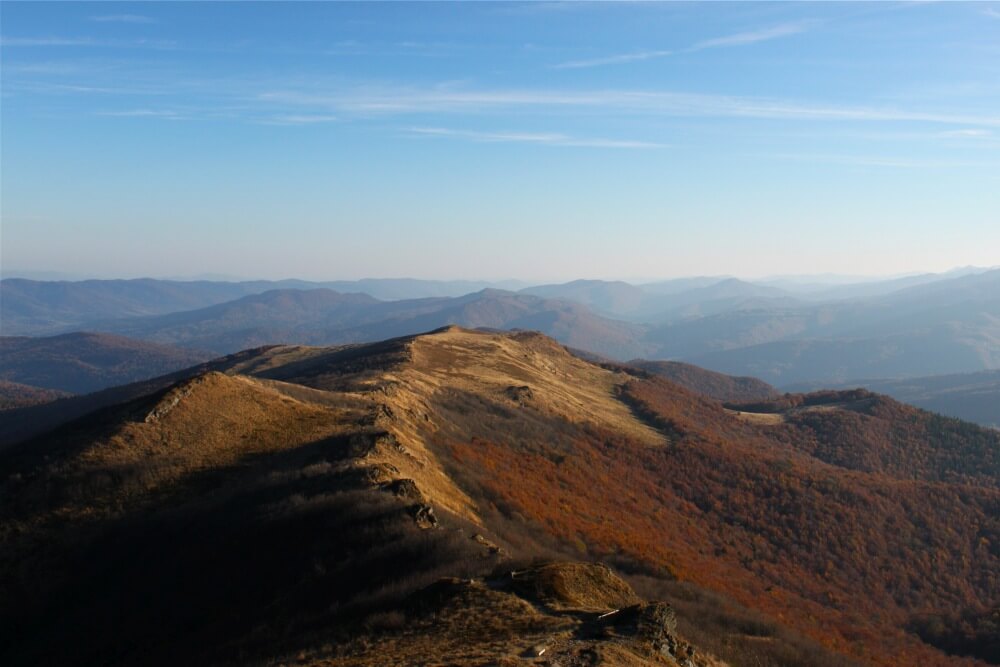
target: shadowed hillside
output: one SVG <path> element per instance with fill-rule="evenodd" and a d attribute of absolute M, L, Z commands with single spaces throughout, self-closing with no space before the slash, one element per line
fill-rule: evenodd
<path fill-rule="evenodd" d="M 82 394 L 161 375 L 199 363 L 211 356 L 203 352 L 146 342 L 108 334 L 74 333 L 44 338 L 0 337 L 0 379 L 61 392 Z"/>
<path fill-rule="evenodd" d="M 664 378 L 689 390 L 722 401 L 736 402 L 761 400 L 777 396 L 777 390 L 767 383 L 752 377 L 734 377 L 711 371 L 687 363 L 666 361 L 632 360 L 627 364 Z"/>

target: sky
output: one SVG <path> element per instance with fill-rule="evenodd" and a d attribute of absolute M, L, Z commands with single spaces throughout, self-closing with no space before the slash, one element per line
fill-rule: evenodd
<path fill-rule="evenodd" d="M 559 281 L 579 278 L 650 279 L 689 275 L 892 274 L 1000 264 L 1000 3 L 306 3 L 3 3 L 0 7 L 0 267 L 5 274 L 46 271 L 97 277 L 228 275 L 250 278 L 352 279 L 366 277 Z"/>

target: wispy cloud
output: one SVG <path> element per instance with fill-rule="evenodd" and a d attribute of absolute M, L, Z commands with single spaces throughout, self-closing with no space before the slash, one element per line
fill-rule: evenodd
<path fill-rule="evenodd" d="M 297 107 L 315 113 L 333 113 L 375 115 L 395 115 L 433 113 L 481 113 L 525 109 L 551 110 L 566 109 L 599 109 L 605 112 L 652 114 L 693 117 L 731 117 L 810 121 L 917 122 L 986 127 L 1000 127 L 1000 115 L 974 115 L 959 113 L 872 107 L 823 105 L 793 100 L 657 91 L 608 90 L 554 92 L 527 90 L 474 90 L 447 88 L 430 88 L 426 89 L 365 87 L 327 92 L 315 90 L 274 90 L 258 94 L 256 98 L 259 103 Z"/>
<path fill-rule="evenodd" d="M 522 143 L 551 146 L 626 149 L 644 149 L 663 148 L 668 145 L 653 142 L 596 138 L 580 138 L 557 133 L 497 132 L 474 131 L 435 127 L 407 127 L 407 132 L 418 135 L 461 139 L 483 143 Z"/>
<path fill-rule="evenodd" d="M 401 56 L 443 57 L 454 53 L 463 46 L 457 43 L 438 41 L 425 42 L 410 40 L 387 42 L 366 42 L 351 39 L 338 41 L 331 44 L 320 53 L 329 56 L 376 56 L 380 57 Z"/>
<path fill-rule="evenodd" d="M 551 65 L 551 69 L 574 69 L 616 65 L 665 57 L 680 53 L 690 53 L 708 49 L 748 45 L 802 33 L 809 29 L 816 22 L 810 21 L 791 22 L 763 29 L 733 34 L 701 41 L 679 50 L 648 50 L 588 59 L 574 60 Z"/>
<path fill-rule="evenodd" d="M 313 125 L 323 123 L 329 123 L 338 121 L 339 117 L 332 115 L 316 115 L 289 114 L 285 115 L 277 115 L 259 122 L 263 124 L 276 125 Z"/>
<path fill-rule="evenodd" d="M 783 160 L 790 160 L 813 163 L 866 167 L 905 169 L 949 169 L 967 167 L 975 167 L 996 169 L 1000 164 L 994 162 L 959 160 L 918 159 L 901 157 L 854 155 L 796 154 L 771 154 L 759 156 L 760 157 Z"/>
<path fill-rule="evenodd" d="M 33 94 L 56 95 L 114 95 L 143 97 L 150 96 L 161 98 L 166 98 L 176 94 L 177 90 L 153 83 L 145 83 L 122 81 L 123 85 L 102 85 L 105 79 L 92 81 L 80 78 L 80 83 L 70 82 L 53 82 L 34 79 L 11 82 L 5 81 L 4 86 L 7 90 Z"/>
<path fill-rule="evenodd" d="M 553 69 L 571 69 L 595 67 L 607 65 L 613 65 L 664 57 L 671 55 L 675 52 L 669 50 L 653 50 L 647 51 L 630 53 L 598 58 L 563 62 L 552 66 Z"/>
<path fill-rule="evenodd" d="M 113 14 L 109 15 L 91 16 L 90 21 L 105 23 L 120 23 L 143 24 L 149 24 L 157 22 L 154 18 L 148 16 L 135 14 Z"/>
<path fill-rule="evenodd" d="M 520 16 L 525 15 L 536 15 L 571 12 L 600 7 L 602 3 L 594 2 L 582 2 L 575 0 L 549 2 L 538 0 L 533 1 L 512 3 L 487 3 L 495 14 Z"/>
<path fill-rule="evenodd" d="M 942 136 L 952 138 L 989 138 L 993 137 L 993 132 L 989 130 L 978 128 L 967 128 L 965 129 L 961 129 L 946 131 L 940 134 Z"/>
<path fill-rule="evenodd" d="M 945 96 L 924 100 L 902 100 L 871 105 L 826 103 L 796 98 L 774 98 L 661 90 L 611 89 L 544 90 L 529 88 L 474 88 L 468 80 L 425 85 L 362 82 L 326 77 L 306 77 L 297 80 L 214 78 L 197 75 L 171 77 L 117 66 L 123 61 L 110 61 L 114 67 L 104 62 L 88 77 L 85 72 L 19 72 L 5 81 L 5 90 L 41 94 L 111 94 L 154 97 L 164 102 L 176 98 L 179 106 L 195 105 L 204 110 L 223 109 L 230 118 L 240 117 L 252 122 L 269 121 L 301 125 L 369 117 L 418 116 L 433 114 L 476 115 L 501 115 L 513 113 L 590 114 L 629 116 L 669 116 L 693 118 L 743 118 L 810 122 L 917 123 L 943 125 L 943 131 L 978 131 L 1000 127 L 1000 113 L 981 105 L 975 112 L 942 106 L 962 96 Z M 159 109 L 167 105 L 158 101 L 148 103 Z"/>
<path fill-rule="evenodd" d="M 930 160 L 921 160 L 891 157 L 869 156 L 814 156 L 810 159 L 849 165 L 884 168 L 921 169 L 950 169 L 960 167 L 995 167 L 995 164 L 978 161 Z"/>
<path fill-rule="evenodd" d="M 118 48 L 142 48 L 169 49 L 177 47 L 177 43 L 171 40 L 153 39 L 115 40 L 100 40 L 89 37 L 68 37 L 54 36 L 32 37 L 12 37 L 2 36 L 0 40 L 0 46 L 9 47 L 95 47 Z"/>
<path fill-rule="evenodd" d="M 95 46 L 101 44 L 95 40 L 86 37 L 76 38 L 57 37 L 53 36 L 41 37 L 10 37 L 4 36 L 0 38 L 0 45 L 7 47 L 34 47 L 55 46 L 59 47 L 70 46 Z"/>
<path fill-rule="evenodd" d="M 738 33 L 726 36 L 705 40 L 692 45 L 688 50 L 693 51 L 714 48 L 746 45 L 758 43 L 805 32 L 814 23 L 806 21 L 789 23 L 759 30 Z"/>
<path fill-rule="evenodd" d="M 5 64 L 4 73 L 8 75 L 15 74 L 21 74 L 51 76 L 58 76 L 75 75 L 81 73 L 84 69 L 79 63 L 70 61 L 68 62 L 25 62 Z"/>
<path fill-rule="evenodd" d="M 996 9 L 992 7 L 988 7 L 983 10 L 983 14 L 988 17 L 996 19 L 1000 19 L 1000 10 Z"/>
<path fill-rule="evenodd" d="M 129 110 L 122 110 L 100 111 L 96 114 L 100 116 L 113 117 L 140 118 L 142 117 L 155 118 L 166 118 L 175 119 L 183 115 L 176 111 L 170 110 L 142 109 L 131 109 Z"/>

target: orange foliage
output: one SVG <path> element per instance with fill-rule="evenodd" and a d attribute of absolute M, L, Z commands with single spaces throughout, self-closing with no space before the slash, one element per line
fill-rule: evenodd
<path fill-rule="evenodd" d="M 515 413 L 454 408 L 462 399 L 451 395 L 439 407 L 455 416 L 449 429 L 437 433 L 437 446 L 457 475 L 478 488 L 479 498 L 510 518 L 532 523 L 569 545 L 582 543 L 594 558 L 624 560 L 654 572 L 663 570 L 727 594 L 837 649 L 880 664 L 954 664 L 956 659 L 936 651 L 902 629 L 916 613 L 955 613 L 1000 602 L 1000 491 L 988 485 L 992 454 L 970 456 L 990 440 L 978 429 L 964 438 L 957 431 L 936 446 L 930 438 L 944 428 L 913 410 L 913 432 L 872 439 L 910 414 L 878 415 L 891 407 L 875 406 L 871 414 L 830 414 L 773 427 L 756 426 L 732 418 L 718 405 L 661 380 L 633 380 L 621 394 L 639 415 L 671 437 L 668 446 L 654 449 L 591 426 L 570 424 L 528 409 Z M 924 443 L 920 456 L 894 451 L 898 443 Z"/>

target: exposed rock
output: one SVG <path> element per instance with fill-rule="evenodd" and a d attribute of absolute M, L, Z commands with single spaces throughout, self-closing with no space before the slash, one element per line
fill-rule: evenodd
<path fill-rule="evenodd" d="M 487 548 L 490 555 L 495 555 L 503 553 L 503 550 L 497 545 L 482 535 L 482 534 L 477 533 L 472 535 L 470 539 Z"/>
<path fill-rule="evenodd" d="M 395 420 L 395 415 L 392 409 L 387 405 L 381 403 L 377 405 L 375 415 L 373 420 L 375 424 L 390 423 Z"/>
<path fill-rule="evenodd" d="M 153 423 L 159 421 L 176 407 L 183 399 L 191 394 L 199 383 L 204 381 L 208 376 L 216 374 L 214 372 L 194 379 L 187 383 L 177 387 L 166 394 L 163 398 L 144 418 L 144 423 Z"/>
<path fill-rule="evenodd" d="M 521 596 L 541 602 L 555 609 L 571 608 L 601 610 L 613 610 L 636 604 L 640 600 L 630 586 L 604 565 L 584 563 L 563 563 L 550 564 L 518 572 L 511 573 L 511 586 Z"/>
<path fill-rule="evenodd" d="M 676 614 L 669 604 L 662 602 L 647 603 L 634 606 L 636 617 L 636 624 L 638 633 L 655 640 L 672 634 L 676 631 L 677 623 Z"/>
<path fill-rule="evenodd" d="M 505 396 L 509 399 L 520 405 L 524 405 L 532 400 L 534 397 L 531 387 L 526 385 L 522 386 L 516 386 L 512 385 L 507 387 L 504 391 Z"/>
<path fill-rule="evenodd" d="M 420 503 L 410 507 L 409 511 L 415 522 L 420 528 L 427 529 L 436 527 L 438 522 L 433 509 L 430 505 Z"/>
<path fill-rule="evenodd" d="M 373 433 L 359 433 L 352 436 L 349 441 L 349 456 L 362 459 L 368 457 L 377 449 L 390 447 L 396 451 L 405 452 L 405 447 L 398 442 L 394 435 L 386 431 L 380 431 Z"/>
<path fill-rule="evenodd" d="M 382 489 L 391 493 L 397 497 L 424 504 L 424 497 L 414 480 L 405 478 L 401 479 L 396 479 L 386 483 L 381 484 Z"/>
<path fill-rule="evenodd" d="M 548 649 L 548 646 L 544 644 L 538 644 L 533 646 L 525 652 L 526 657 L 539 657 L 544 655 Z"/>
<path fill-rule="evenodd" d="M 383 485 L 392 481 L 399 474 L 399 470 L 396 466 L 386 463 L 376 463 L 376 464 L 360 468 L 360 473 L 364 482 L 370 485 Z"/>
<path fill-rule="evenodd" d="M 646 643 L 656 652 L 675 660 L 680 664 L 688 664 L 682 661 L 692 659 L 696 653 L 693 646 L 675 635 L 677 624 L 676 614 L 669 604 L 661 602 L 647 603 L 643 602 L 605 613 L 593 619 L 581 629 L 581 634 L 586 637 L 595 638 L 607 638 L 612 636 L 627 637 Z"/>
<path fill-rule="evenodd" d="M 353 458 L 364 458 L 373 452 L 375 445 L 375 438 L 373 434 L 367 433 L 359 433 L 351 436 L 348 445 L 348 455 Z"/>

